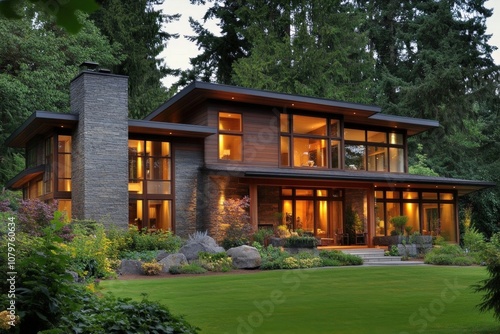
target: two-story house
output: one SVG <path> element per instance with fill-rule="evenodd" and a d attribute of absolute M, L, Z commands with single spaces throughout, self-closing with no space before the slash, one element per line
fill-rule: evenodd
<path fill-rule="evenodd" d="M 391 235 L 391 217 L 406 215 L 413 230 L 425 234 L 439 233 L 451 242 L 459 241 L 457 197 L 495 184 L 490 182 L 412 175 L 408 173 L 407 138 L 439 126 L 437 121 L 387 115 L 375 106 L 200 82 L 193 82 L 143 120 L 128 120 L 127 78 L 97 70 L 83 70 L 71 83 L 71 111 L 64 114 L 38 110 L 7 139 L 7 146 L 26 148 L 26 169 L 8 183 L 10 189 L 22 189 L 25 198 L 39 198 L 46 201 L 58 200 L 60 209 L 78 219 L 95 219 L 126 227 L 129 223 L 152 229 L 169 229 L 184 237 L 198 230 L 216 231 L 216 213 L 225 199 L 249 196 L 251 222 L 254 228 L 282 223 L 294 229 L 301 229 L 333 244 L 356 242 L 342 238 L 346 216 L 355 214 L 364 234 L 363 242 L 372 245 L 373 237 Z"/>

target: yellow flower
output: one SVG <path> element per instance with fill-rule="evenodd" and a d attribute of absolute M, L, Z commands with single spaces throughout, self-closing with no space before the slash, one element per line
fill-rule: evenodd
<path fill-rule="evenodd" d="M 19 316 L 15 316 L 15 319 L 13 320 L 12 319 L 9 312 L 7 310 L 3 310 L 5 311 L 0 312 L 0 329 L 9 330 L 11 326 L 10 323 L 14 320 L 14 324 L 18 324 L 20 321 L 20 320 Z"/>

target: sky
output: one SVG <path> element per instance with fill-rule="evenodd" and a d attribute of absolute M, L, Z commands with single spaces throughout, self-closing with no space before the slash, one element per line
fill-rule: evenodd
<path fill-rule="evenodd" d="M 166 49 L 166 51 L 159 56 L 163 57 L 167 66 L 171 68 L 175 68 L 188 69 L 190 66 L 189 59 L 198 55 L 201 51 L 197 49 L 196 45 L 185 38 L 184 35 L 194 35 L 188 20 L 190 16 L 202 23 L 202 18 L 206 11 L 210 7 L 210 3 L 204 6 L 198 5 L 191 5 L 189 0 L 180 0 L 170 1 L 166 0 L 161 7 L 166 14 L 174 14 L 178 13 L 182 15 L 179 21 L 173 22 L 167 25 L 166 31 L 170 33 L 177 33 L 180 35 L 178 39 L 171 39 Z M 487 21 L 487 33 L 492 35 L 488 44 L 499 47 L 492 55 L 496 64 L 500 66 L 500 0 L 489 0 L 485 3 L 487 8 L 493 8 L 493 15 Z M 209 22 L 205 27 L 217 33 L 218 29 L 215 22 Z M 165 86 L 169 86 L 177 80 L 173 77 L 167 77 L 163 82 Z"/>

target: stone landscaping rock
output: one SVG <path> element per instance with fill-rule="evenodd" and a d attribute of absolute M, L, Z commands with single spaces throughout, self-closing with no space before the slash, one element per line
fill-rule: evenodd
<path fill-rule="evenodd" d="M 142 262 L 138 260 L 130 260 L 124 259 L 126 260 L 122 260 L 120 265 L 119 272 L 122 275 L 139 275 L 143 274 L 142 266 Z"/>
<path fill-rule="evenodd" d="M 208 236 L 204 236 L 204 237 L 197 240 L 189 240 L 187 244 L 182 247 L 178 252 L 184 254 L 187 260 L 190 261 L 198 259 L 198 253 L 201 252 L 216 253 L 225 252 L 224 248 L 217 245 L 216 241 L 212 238 Z"/>
<path fill-rule="evenodd" d="M 171 254 L 167 256 L 158 262 L 163 266 L 162 272 L 169 272 L 170 267 L 173 266 L 180 266 L 188 264 L 188 262 L 185 255 L 181 253 L 174 253 L 176 254 Z"/>
<path fill-rule="evenodd" d="M 239 269 L 254 269 L 260 267 L 262 260 L 258 250 L 254 247 L 245 245 L 237 247 L 231 248 L 227 251 L 228 256 L 232 257 L 233 266 Z"/>
<path fill-rule="evenodd" d="M 162 251 L 159 251 L 157 256 L 156 257 L 156 261 L 158 262 L 165 258 L 170 254 L 164 250 L 160 250 Z"/>

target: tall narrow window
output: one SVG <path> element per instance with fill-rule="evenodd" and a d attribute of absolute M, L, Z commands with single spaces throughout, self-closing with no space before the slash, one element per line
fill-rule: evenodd
<path fill-rule="evenodd" d="M 43 180 L 44 184 L 44 194 L 51 193 L 53 189 L 53 158 L 54 160 L 53 151 L 53 137 L 51 137 L 47 139 L 46 138 L 44 151 L 45 153 L 45 166 L 46 164 L 45 171 Z"/>
<path fill-rule="evenodd" d="M 71 144 L 72 136 L 60 135 L 58 137 L 58 146 L 57 150 L 58 160 L 57 168 L 58 180 L 57 178 L 58 191 L 71 191 Z"/>
<path fill-rule="evenodd" d="M 242 126 L 242 115 L 233 113 L 219 112 L 219 159 L 224 160 L 242 161 L 243 155 Z"/>

